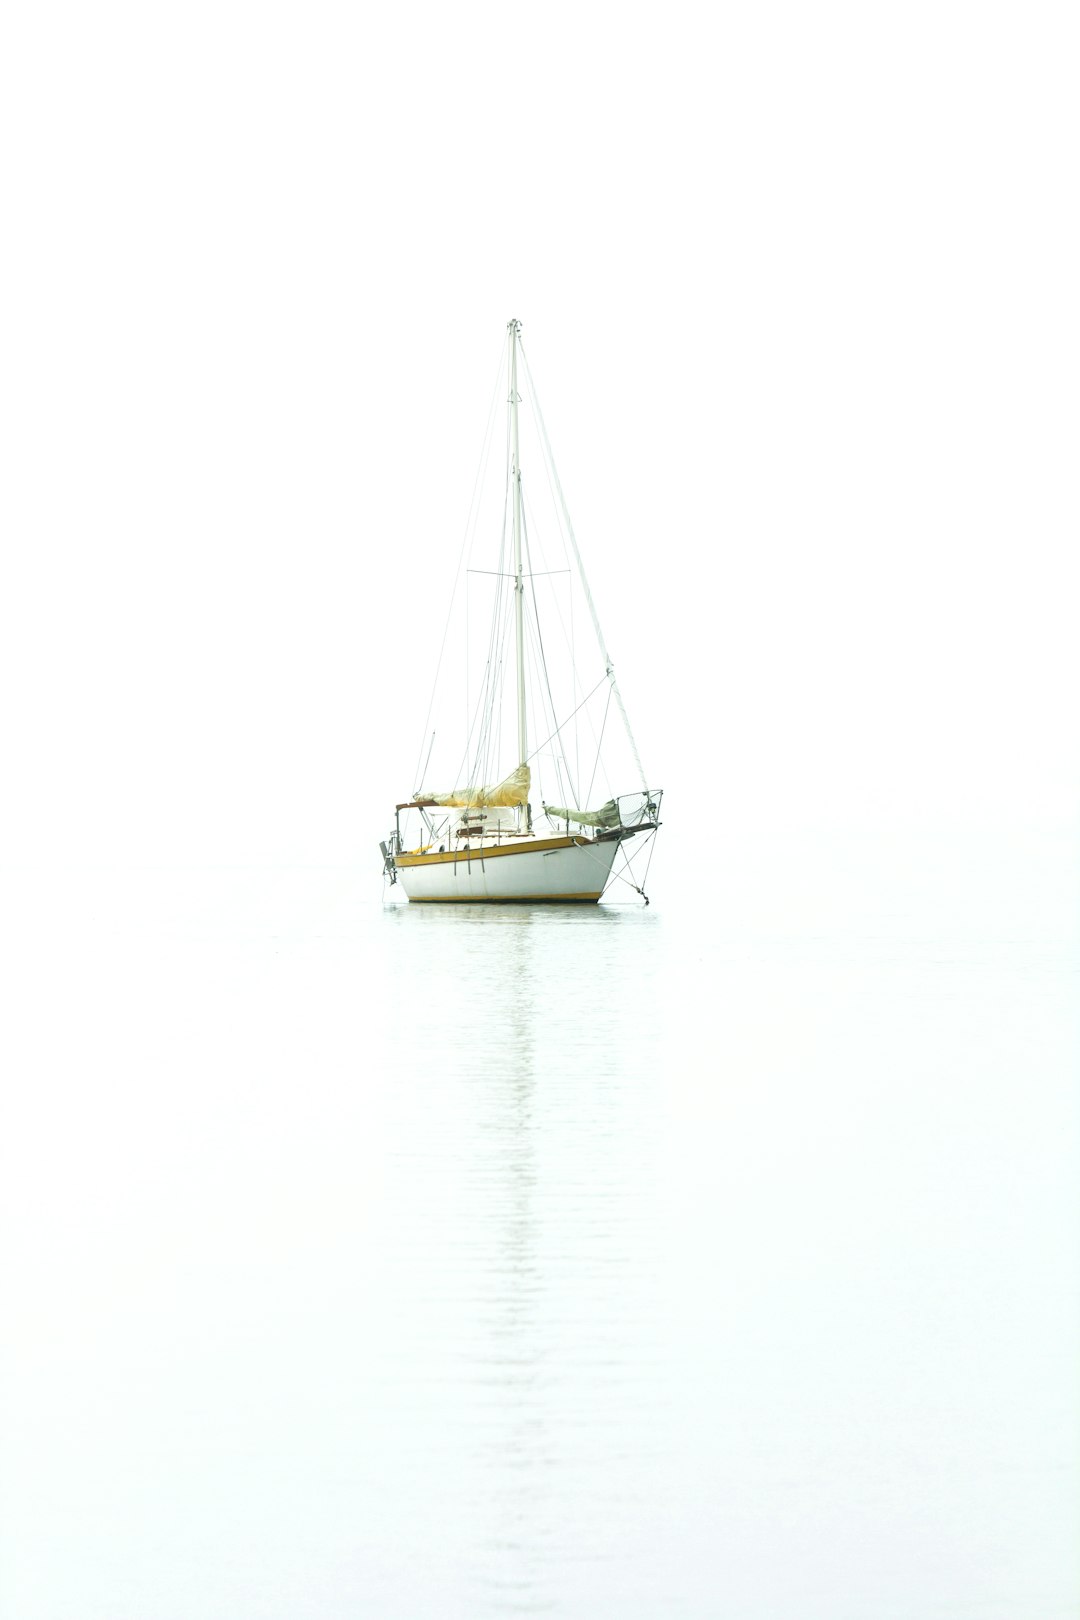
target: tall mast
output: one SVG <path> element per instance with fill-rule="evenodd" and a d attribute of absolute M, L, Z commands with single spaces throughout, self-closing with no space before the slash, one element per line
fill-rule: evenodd
<path fill-rule="evenodd" d="M 519 452 L 517 373 L 517 351 L 520 322 L 514 318 L 508 324 L 510 335 L 510 393 L 512 456 L 514 567 L 517 691 L 518 747 L 520 767 L 526 765 L 528 756 L 526 718 L 524 649 L 524 593 L 521 540 L 521 476 Z"/>

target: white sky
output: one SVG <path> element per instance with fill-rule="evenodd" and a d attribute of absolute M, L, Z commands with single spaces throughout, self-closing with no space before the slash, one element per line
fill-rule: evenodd
<path fill-rule="evenodd" d="M 0 838 L 7 861 L 370 862 L 411 774 L 506 319 L 520 317 L 567 497 L 650 775 L 668 791 L 668 829 L 714 794 L 733 819 L 1064 818 L 1078 808 L 1076 577 L 1078 306 L 1076 15 L 1065 5 L 630 7 L 259 7 L 226 2 L 212 5 L 11 8 L 0 54 L 4 197 L 0 659 L 4 777 Z"/>

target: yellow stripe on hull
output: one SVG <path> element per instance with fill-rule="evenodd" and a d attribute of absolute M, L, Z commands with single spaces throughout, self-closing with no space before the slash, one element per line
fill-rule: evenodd
<path fill-rule="evenodd" d="M 527 843 L 508 843 L 432 854 L 404 853 L 395 856 L 395 865 L 399 868 L 416 867 L 452 863 L 485 861 L 506 856 L 549 852 L 556 849 L 569 848 L 592 842 L 584 837 L 562 836 L 549 839 L 531 840 Z"/>
<path fill-rule="evenodd" d="M 539 895 L 501 896 L 440 896 L 414 897 L 410 899 L 410 904 L 443 904 L 454 903 L 477 904 L 535 904 L 558 903 L 597 903 L 601 897 L 601 891 L 594 893 Z"/>

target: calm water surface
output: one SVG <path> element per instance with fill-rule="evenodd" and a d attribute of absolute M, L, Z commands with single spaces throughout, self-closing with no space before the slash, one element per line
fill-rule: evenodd
<path fill-rule="evenodd" d="M 998 905 L 930 880 L 868 890 L 858 870 L 819 867 L 820 894 L 759 854 L 761 865 L 710 903 L 575 909 L 411 908 L 361 897 L 347 871 L 28 875 L 6 877 L 9 1099 L 4 1134 L 5 1427 L 0 1612 L 14 1620 L 274 1620 L 531 1614 L 888 1620 L 1028 1620 L 1076 1613 L 1076 946 L 1066 902 L 1071 878 L 1051 857 L 999 878 Z"/>

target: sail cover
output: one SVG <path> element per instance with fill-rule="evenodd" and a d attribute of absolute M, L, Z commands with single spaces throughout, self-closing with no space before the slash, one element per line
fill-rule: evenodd
<path fill-rule="evenodd" d="M 620 826 L 620 813 L 616 800 L 610 800 L 596 811 L 584 811 L 571 807 L 567 808 L 544 805 L 544 813 L 555 820 L 569 820 L 578 824 L 604 828 L 614 828 Z"/>
<path fill-rule="evenodd" d="M 531 776 L 529 765 L 519 765 L 507 778 L 497 785 L 462 789 L 448 794 L 426 795 L 424 801 L 442 807 L 485 807 L 496 808 L 525 806 L 528 801 Z"/>

